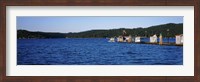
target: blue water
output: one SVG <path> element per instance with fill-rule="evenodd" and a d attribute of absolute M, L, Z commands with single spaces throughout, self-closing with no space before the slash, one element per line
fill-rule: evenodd
<path fill-rule="evenodd" d="M 124 43 L 118 43 L 116 42 L 112 43 L 108 42 L 108 39 L 98 38 L 89 39 L 85 38 L 81 38 L 77 39 L 18 39 L 17 42 L 17 65 L 183 65 L 183 47 L 179 46 L 165 46 L 146 44 Z"/>
<path fill-rule="evenodd" d="M 167 42 L 171 43 L 175 43 L 175 38 L 163 38 L 163 42 L 165 43 L 169 43 Z M 141 38 L 141 42 L 150 42 L 150 38 Z M 157 42 L 159 42 L 159 38 L 157 38 Z"/>

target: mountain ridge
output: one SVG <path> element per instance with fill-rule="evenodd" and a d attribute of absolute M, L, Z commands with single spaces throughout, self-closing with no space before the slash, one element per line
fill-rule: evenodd
<path fill-rule="evenodd" d="M 172 23 L 168 23 L 166 24 L 156 25 L 145 28 L 140 27 L 136 28 L 130 28 L 108 29 L 101 29 L 95 30 L 97 29 L 90 30 L 79 32 L 74 33 L 72 32 L 67 33 L 51 32 L 30 31 L 26 30 L 17 30 L 17 37 L 18 39 L 27 38 L 67 38 L 65 37 L 70 38 L 101 38 L 112 37 L 116 37 L 122 35 L 122 31 L 124 30 L 126 31 L 128 35 L 137 36 L 146 36 L 148 37 L 154 35 L 154 34 L 159 35 L 161 32 L 163 36 L 164 37 L 175 37 L 175 35 L 182 34 L 183 34 L 183 23 L 177 23 L 179 24 Z"/>

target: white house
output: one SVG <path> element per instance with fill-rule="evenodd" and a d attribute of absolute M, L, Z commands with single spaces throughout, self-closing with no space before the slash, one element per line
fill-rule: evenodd
<path fill-rule="evenodd" d="M 135 37 L 135 42 L 140 42 L 140 40 L 141 42 L 140 37 Z"/>
<path fill-rule="evenodd" d="M 129 43 L 133 41 L 132 38 L 132 36 L 130 35 L 126 38 Z"/>
<path fill-rule="evenodd" d="M 183 44 L 183 34 L 179 34 L 181 35 L 176 35 L 176 44 Z"/>
<path fill-rule="evenodd" d="M 123 37 L 121 36 L 120 35 L 117 39 L 118 42 L 123 42 Z"/>
<path fill-rule="evenodd" d="M 150 43 L 157 43 L 157 38 L 156 34 L 150 37 Z"/>
<path fill-rule="evenodd" d="M 119 36 L 117 39 L 118 42 L 132 42 L 132 36 L 130 35 L 128 36 Z"/>

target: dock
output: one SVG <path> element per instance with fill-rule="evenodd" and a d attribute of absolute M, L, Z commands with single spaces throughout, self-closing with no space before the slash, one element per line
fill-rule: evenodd
<path fill-rule="evenodd" d="M 156 43 L 144 42 L 134 42 L 132 43 L 141 44 L 146 44 L 157 45 L 170 46 L 183 46 L 183 44 L 170 43 L 161 43 L 163 44 Z"/>
<path fill-rule="evenodd" d="M 132 44 L 130 43 L 140 44 L 144 44 L 155 45 L 168 46 L 183 46 L 183 44 L 178 44 L 170 42 L 172 43 L 161 43 L 163 44 L 156 43 L 144 42 L 118 42 L 121 43 L 128 43 Z"/>
<path fill-rule="evenodd" d="M 117 42 L 124 43 L 129 43 L 144 44 L 158 45 L 169 46 L 183 46 L 183 34 L 176 35 L 175 37 L 175 39 L 176 37 L 175 42 L 169 42 L 169 36 L 168 38 L 168 42 L 163 42 L 163 37 L 161 33 L 160 33 L 158 38 L 157 34 L 153 34 L 155 35 L 149 37 L 150 41 L 148 42 L 143 41 L 140 39 L 145 38 L 147 37 L 138 36 L 132 37 L 131 35 L 127 35 L 126 31 L 124 29 L 122 34 L 122 36 L 121 34 L 118 38 L 117 36 Z M 110 42 L 115 42 L 115 36 L 114 38 L 110 38 Z"/>

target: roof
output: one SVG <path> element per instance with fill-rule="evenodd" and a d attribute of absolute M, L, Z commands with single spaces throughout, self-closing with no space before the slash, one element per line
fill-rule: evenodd
<path fill-rule="evenodd" d="M 174 35 L 177 36 L 183 36 L 183 34 L 178 34 L 180 35 Z"/>

